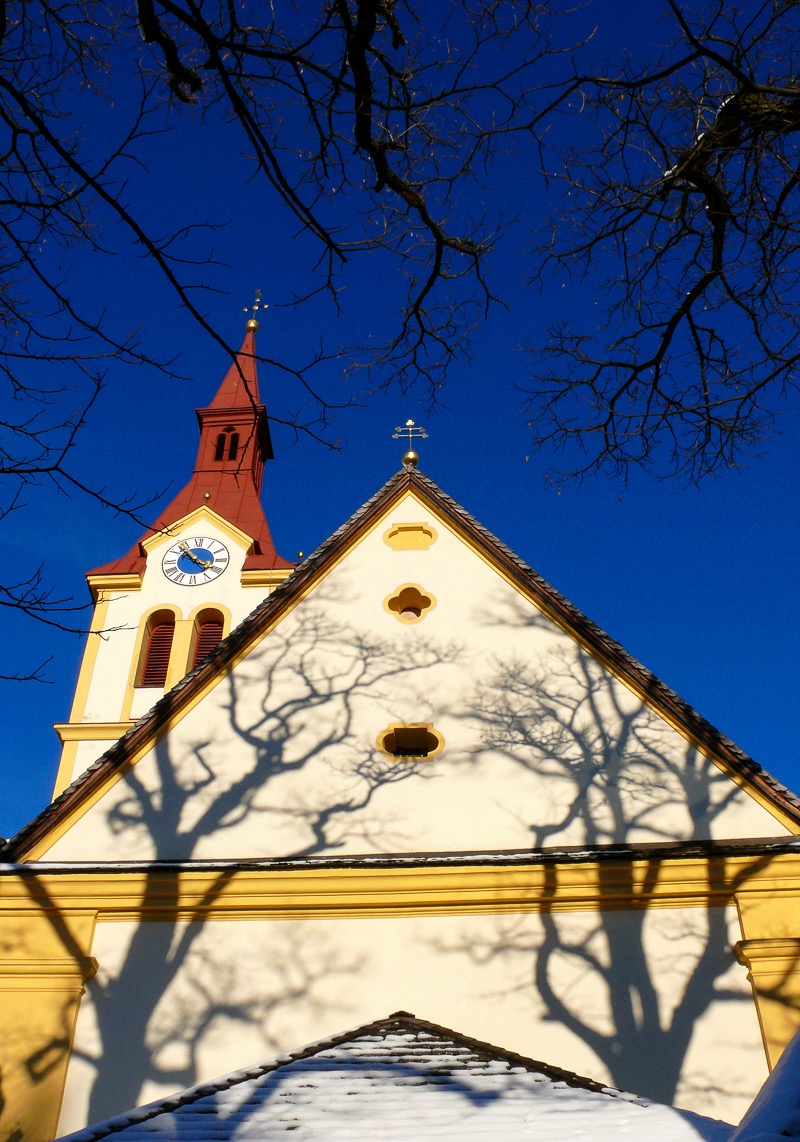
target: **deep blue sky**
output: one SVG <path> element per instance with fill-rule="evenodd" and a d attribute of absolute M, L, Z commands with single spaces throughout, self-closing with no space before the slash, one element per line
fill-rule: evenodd
<path fill-rule="evenodd" d="M 481 328 L 471 358 L 454 366 L 437 413 L 395 390 L 368 395 L 369 377 L 344 375 L 344 361 L 331 360 L 317 369 L 318 385 L 335 404 L 356 396 L 357 405 L 341 412 L 328 435 L 342 444 L 336 452 L 275 422 L 272 429 L 276 457 L 265 478 L 265 505 L 279 552 L 289 559 L 318 545 L 399 467 L 402 445 L 390 436 L 409 416 L 424 424 L 431 435 L 420 447 L 421 469 L 705 716 L 789 786 L 800 786 L 800 762 L 795 758 L 796 663 L 800 629 L 796 603 L 800 521 L 796 490 L 800 415 L 787 404 L 780 435 L 747 470 L 732 470 L 698 488 L 639 474 L 625 487 L 601 477 L 556 489 L 545 478 L 556 457 L 530 453 L 518 386 L 530 382 L 531 364 L 517 346 L 540 341 L 547 321 L 590 314 L 597 298 L 577 287 L 538 294 L 526 284 L 531 271 L 523 225 L 499 243 L 490 265 L 493 283 L 507 301 Z M 273 304 L 261 321 L 257 347 L 262 354 L 301 363 L 322 339 L 329 347 L 380 326 L 402 285 L 394 269 L 378 258 L 347 275 L 343 317 L 322 301 L 300 312 L 274 304 L 289 296 L 309 252 L 259 185 L 247 183 L 238 139 L 195 122 L 187 113 L 180 136 L 169 133 L 149 145 L 150 172 L 132 172 L 140 218 L 163 230 L 191 217 L 196 204 L 205 216 L 230 220 L 212 242 L 223 265 L 204 272 L 219 293 L 198 296 L 220 333 L 238 346 L 243 334 L 243 312 L 257 286 Z M 208 402 L 228 365 L 224 353 L 181 309 L 176 298 L 107 219 L 103 236 L 121 252 L 114 258 L 97 258 L 76 249 L 58 258 L 67 279 L 78 280 L 90 305 L 107 308 L 121 330 L 136 328 L 152 352 L 176 358 L 184 380 L 112 364 L 104 391 L 79 441 L 75 469 L 118 497 L 163 495 L 143 512 L 148 519 L 189 478 L 198 441 L 194 408 Z M 80 638 L 4 614 L 8 665 L 30 666 L 51 655 L 46 685 L 3 683 L 0 833 L 10 835 L 48 802 L 60 750 L 51 723 L 67 719 L 82 648 Z M 6 566 L 24 571 L 41 562 L 57 593 L 88 599 L 83 573 L 123 553 L 142 532 L 135 522 L 39 486 L 3 530 Z M 528 159 L 508 167 L 486 193 L 523 222 L 545 209 L 544 193 Z M 277 369 L 260 366 L 261 396 L 277 419 L 289 419 L 304 400 L 301 390 Z M 101 134 L 111 130 L 112 112 L 100 102 L 82 113 L 99 117 Z"/>

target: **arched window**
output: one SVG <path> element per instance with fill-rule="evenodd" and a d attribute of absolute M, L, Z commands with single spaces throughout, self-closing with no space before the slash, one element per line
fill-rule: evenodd
<path fill-rule="evenodd" d="M 160 612 L 152 617 L 144 641 L 137 683 L 138 687 L 164 687 L 166 682 L 175 627 L 174 616 L 168 612 Z"/>
<path fill-rule="evenodd" d="M 219 433 L 216 439 L 214 457 L 215 462 L 222 462 L 226 460 L 236 460 L 238 455 L 239 445 L 239 433 L 234 430 L 233 426 L 228 426 L 224 431 Z"/>
<path fill-rule="evenodd" d="M 194 668 L 208 656 L 221 640 L 223 635 L 223 620 L 221 615 L 213 610 L 201 613 L 197 625 L 192 656 L 191 657 L 190 670 Z"/>

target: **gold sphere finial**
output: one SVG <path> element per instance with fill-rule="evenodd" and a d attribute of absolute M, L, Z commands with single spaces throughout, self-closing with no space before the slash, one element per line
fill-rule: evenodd
<path fill-rule="evenodd" d="M 404 426 L 396 426 L 392 439 L 398 439 L 403 436 L 407 437 L 409 447 L 402 457 L 402 463 L 404 467 L 416 467 L 419 462 L 419 455 L 411 446 L 414 439 L 421 438 L 427 438 L 428 435 L 424 428 L 416 425 L 413 419 L 408 419 Z"/>
<path fill-rule="evenodd" d="M 251 314 L 246 324 L 246 330 L 254 332 L 258 330 L 259 324 L 256 318 L 256 314 L 260 308 L 267 308 L 267 303 L 262 302 L 261 295 L 261 289 L 255 290 L 255 299 L 253 305 L 249 307 L 244 307 L 244 312 Z"/>

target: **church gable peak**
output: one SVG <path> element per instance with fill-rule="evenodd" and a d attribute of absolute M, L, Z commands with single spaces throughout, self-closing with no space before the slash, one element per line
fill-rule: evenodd
<path fill-rule="evenodd" d="M 204 741 L 203 760 L 221 790 L 246 780 L 247 750 L 253 750 L 253 780 L 267 750 L 272 817 L 296 821 L 297 773 L 307 801 L 335 795 L 328 782 L 354 765 L 364 788 L 364 812 L 403 823 L 402 840 L 380 839 L 354 810 L 332 830 L 327 849 L 276 828 L 244 837 L 227 828 L 190 851 L 159 844 L 162 857 L 230 857 L 245 851 L 268 857 L 313 852 L 513 850 L 557 844 L 634 844 L 775 834 L 800 827 L 800 804 L 752 760 L 747 758 L 418 471 L 404 469 L 396 475 L 283 583 L 196 669 L 13 843 L 18 856 L 40 855 L 126 774 L 131 765 L 153 759 L 155 744 L 179 766 L 191 766 L 195 741 Z M 549 693 L 551 711 L 561 702 L 584 717 L 608 718 L 608 723 L 579 725 L 578 757 L 595 750 L 597 763 L 584 798 L 601 796 L 617 765 L 624 789 L 633 789 L 637 807 L 619 824 L 593 802 L 586 831 L 558 824 L 572 789 L 569 741 L 544 749 L 557 726 L 535 722 L 538 689 L 565 681 L 570 693 Z M 533 687 L 517 708 L 511 687 L 498 684 L 501 672 L 512 670 Z M 533 719 L 525 740 L 508 739 L 502 710 L 518 722 Z M 514 788 L 528 773 L 550 790 Z M 552 820 L 533 819 L 550 795 Z M 394 546 L 397 535 L 418 535 L 419 544 Z M 487 703 L 494 694 L 506 704 L 489 715 Z M 602 752 L 601 743 L 614 739 L 622 751 Z M 682 784 L 684 772 L 697 778 L 698 791 Z M 441 798 L 452 805 L 464 800 L 458 813 L 447 812 Z M 291 687 L 315 696 L 310 706 Z M 449 819 L 453 826 L 445 837 L 438 824 Z"/>

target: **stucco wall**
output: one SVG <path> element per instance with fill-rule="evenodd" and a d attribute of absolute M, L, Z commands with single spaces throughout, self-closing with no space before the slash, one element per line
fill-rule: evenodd
<path fill-rule="evenodd" d="M 101 966 L 82 1003 L 60 1126 L 63 1134 L 85 1123 L 402 1009 L 476 1037 L 637 1093 L 736 1122 L 766 1076 L 766 1065 L 744 969 L 734 963 L 728 944 L 736 938 L 735 915 L 722 909 L 660 909 L 637 913 L 577 913 L 555 916 L 513 915 L 212 922 L 193 925 L 106 923 L 97 927 L 92 950 Z"/>
<path fill-rule="evenodd" d="M 787 830 L 522 596 L 426 509 L 408 497 L 326 576 L 149 754 L 49 851 L 52 859 L 132 859 L 465 850 L 784 835 Z M 444 740 L 443 750 L 431 759 L 399 761 L 380 754 L 375 739 L 391 723 L 431 723 Z M 405 583 L 418 583 L 437 604 L 412 626 L 403 623 L 383 604 Z M 436 528 L 439 536 L 428 550 L 394 550 L 383 540 L 390 523 L 421 520 Z"/>

